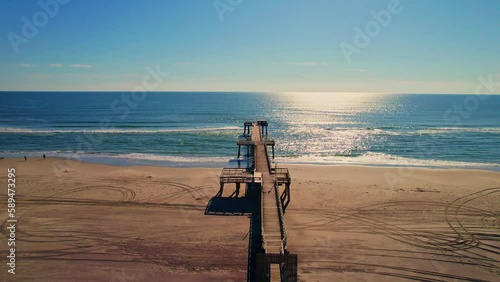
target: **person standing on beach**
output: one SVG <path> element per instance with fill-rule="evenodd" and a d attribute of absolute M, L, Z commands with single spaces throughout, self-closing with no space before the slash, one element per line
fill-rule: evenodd
<path fill-rule="evenodd" d="M 27 156 L 25 154 L 24 158 L 26 162 L 27 160 Z"/>
<path fill-rule="evenodd" d="M 43 159 L 45 160 L 46 159 L 46 155 L 44 153 L 43 155 Z"/>

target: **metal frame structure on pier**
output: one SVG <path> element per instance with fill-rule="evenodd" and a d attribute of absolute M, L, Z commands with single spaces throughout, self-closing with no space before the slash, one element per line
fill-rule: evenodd
<path fill-rule="evenodd" d="M 241 146 L 246 147 L 247 159 L 253 156 L 251 164 L 244 168 L 223 168 L 220 177 L 220 190 L 218 195 L 222 196 L 225 184 L 232 183 L 236 184 L 236 192 L 238 196 L 241 184 L 260 189 L 261 196 L 260 211 L 261 236 L 262 246 L 261 250 L 257 255 L 256 274 L 255 281 L 280 281 L 284 282 L 297 281 L 297 255 L 292 255 L 286 250 L 287 238 L 284 218 L 284 213 L 290 201 L 290 193 L 291 177 L 287 168 L 273 166 L 275 141 L 268 137 L 268 122 L 264 120 L 253 122 L 244 122 L 244 134 L 240 136 L 237 142 L 238 148 L 238 158 L 241 158 Z M 272 147 L 272 159 L 268 154 L 268 147 Z M 285 186 L 281 193 L 280 186 Z"/>

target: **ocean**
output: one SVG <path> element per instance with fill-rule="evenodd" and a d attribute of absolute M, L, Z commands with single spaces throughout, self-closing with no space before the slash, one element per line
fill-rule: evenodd
<path fill-rule="evenodd" d="M 264 119 L 269 122 L 269 133 L 276 141 L 276 162 L 317 164 L 473 168 L 500 170 L 500 95 L 379 94 L 347 93 L 241 93 L 219 92 L 153 92 L 140 95 L 127 92 L 0 92 L 0 157 L 41 157 L 43 153 L 50 157 L 73 158 L 89 162 L 123 165 L 155 165 L 189 167 L 204 166 L 224 166 L 237 155 L 236 139 L 243 131 L 243 122 Z"/>

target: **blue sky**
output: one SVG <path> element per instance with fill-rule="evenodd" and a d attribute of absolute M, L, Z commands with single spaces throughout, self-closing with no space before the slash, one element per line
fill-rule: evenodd
<path fill-rule="evenodd" d="M 0 90 L 133 90 L 149 74 L 145 67 L 158 68 L 170 74 L 151 90 L 160 91 L 191 91 L 348 92 L 419 93 L 473 93 L 479 77 L 491 75 L 500 82 L 500 0 L 400 0 L 397 6 L 395 0 L 360 0 L 356 1 L 326 0 L 228 0 L 158 1 L 44 0 L 1 0 L 0 5 Z M 355 44 L 356 28 L 362 31 L 370 43 Z M 23 17 L 37 28 L 37 32 L 23 32 Z M 341 43 L 356 51 L 347 59 Z M 40 3 L 51 3 L 49 11 L 57 10 L 49 16 Z M 373 13 L 390 16 L 390 21 L 377 20 Z"/>

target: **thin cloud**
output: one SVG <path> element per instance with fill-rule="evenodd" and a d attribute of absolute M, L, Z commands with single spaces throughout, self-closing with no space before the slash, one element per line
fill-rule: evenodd
<path fill-rule="evenodd" d="M 409 80 L 379 80 L 383 84 L 402 85 L 406 87 L 412 86 L 413 90 L 416 86 L 422 89 L 430 86 L 435 88 L 442 87 L 446 87 L 447 89 L 460 88 L 467 87 L 468 86 L 467 82 L 450 80 L 451 81 L 443 80 L 428 80 L 430 79 L 424 80 Z"/>
<path fill-rule="evenodd" d="M 294 62 L 288 63 L 293 65 L 308 66 L 325 66 L 329 64 L 326 62 L 316 62 L 310 61 L 307 61 L 303 62 Z"/>
<path fill-rule="evenodd" d="M 91 79 L 108 79 L 113 78 L 113 75 L 112 75 L 108 73 L 76 73 L 67 72 L 63 73 L 56 74 L 44 73 L 32 73 L 28 74 L 30 77 L 44 79 L 49 79 L 47 78 L 54 79 L 64 79 L 70 77 L 76 78 Z"/>
<path fill-rule="evenodd" d="M 349 69 L 345 71 L 356 72 L 368 72 L 368 70 L 364 69 Z"/>
<path fill-rule="evenodd" d="M 16 66 L 23 67 L 36 67 L 36 65 L 32 64 L 19 64 Z"/>
<path fill-rule="evenodd" d="M 93 67 L 91 65 L 83 64 L 74 64 L 70 65 L 70 67 L 75 68 L 89 68 Z"/>
<path fill-rule="evenodd" d="M 61 64 L 50 64 L 50 67 L 63 67 L 63 65 Z"/>
<path fill-rule="evenodd" d="M 108 73 L 87 73 L 83 74 L 79 73 L 65 73 L 64 75 L 66 76 L 80 78 L 99 79 L 108 79 L 112 77 L 113 76 Z"/>
<path fill-rule="evenodd" d="M 50 79 L 59 78 L 62 76 L 54 74 L 40 73 L 32 73 L 28 75 L 30 76 L 29 77 L 40 79 Z"/>
<path fill-rule="evenodd" d="M 193 63 L 186 61 L 182 62 L 177 62 L 173 64 L 180 65 L 190 65 Z"/>

